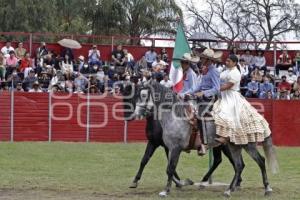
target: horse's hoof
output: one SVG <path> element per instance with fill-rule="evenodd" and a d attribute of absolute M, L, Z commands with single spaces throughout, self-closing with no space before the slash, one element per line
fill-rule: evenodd
<path fill-rule="evenodd" d="M 185 186 L 190 185 L 194 185 L 194 182 L 192 180 L 188 179 L 186 179 L 185 181 L 184 179 L 184 184 Z"/>
<path fill-rule="evenodd" d="M 208 182 L 201 182 L 199 186 L 199 189 L 205 189 L 208 184 Z"/>
<path fill-rule="evenodd" d="M 129 187 L 130 188 L 137 188 L 138 184 L 137 182 L 133 182 Z"/>
<path fill-rule="evenodd" d="M 168 196 L 168 192 L 167 191 L 163 191 L 159 193 L 159 196 L 162 197 L 167 197 Z"/>
<path fill-rule="evenodd" d="M 268 185 L 265 191 L 265 195 L 266 197 L 271 196 L 273 191 L 271 187 L 269 186 Z"/>
<path fill-rule="evenodd" d="M 179 189 L 180 189 L 185 185 L 181 184 L 176 184 L 176 188 Z"/>
<path fill-rule="evenodd" d="M 223 197 L 230 198 L 231 197 L 231 193 L 230 190 L 226 190 L 228 191 L 225 191 L 223 195 L 225 196 Z"/>

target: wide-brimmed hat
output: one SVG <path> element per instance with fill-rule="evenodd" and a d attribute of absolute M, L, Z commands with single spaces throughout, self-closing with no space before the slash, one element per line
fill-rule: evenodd
<path fill-rule="evenodd" d="M 201 60 L 200 59 L 198 56 L 194 56 L 190 53 L 185 53 L 180 60 L 183 61 L 185 61 L 193 63 L 197 63 Z"/>
<path fill-rule="evenodd" d="M 200 54 L 200 58 L 204 58 L 209 59 L 215 61 L 220 61 L 222 57 L 223 53 L 221 51 L 215 52 L 214 50 L 210 49 L 206 49 Z"/>

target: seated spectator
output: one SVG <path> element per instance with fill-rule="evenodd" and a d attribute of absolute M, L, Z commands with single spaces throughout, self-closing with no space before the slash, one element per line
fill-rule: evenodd
<path fill-rule="evenodd" d="M 76 77 L 74 81 L 75 91 L 75 93 L 83 93 L 85 91 L 86 87 L 88 84 L 89 80 L 84 76 L 82 75 L 84 74 L 79 73 L 75 75 L 77 76 Z"/>
<path fill-rule="evenodd" d="M 91 73 L 91 69 L 90 66 L 86 63 L 85 62 L 82 68 L 81 67 L 80 73 L 84 75 L 85 77 L 89 77 L 87 76 Z"/>
<path fill-rule="evenodd" d="M 262 80 L 262 76 L 263 76 L 259 69 L 256 67 L 255 67 L 253 72 L 252 70 L 250 77 L 255 79 L 257 82 L 261 82 Z"/>
<path fill-rule="evenodd" d="M 45 55 L 46 56 L 48 54 L 48 50 L 46 46 L 46 43 L 45 42 L 41 42 L 40 47 L 39 46 L 36 50 L 36 58 L 39 59 L 43 59 Z"/>
<path fill-rule="evenodd" d="M 96 85 L 91 85 L 89 89 L 89 93 L 92 94 L 96 95 L 94 94 L 100 94 L 99 90 Z"/>
<path fill-rule="evenodd" d="M 6 81 L 2 81 L 1 83 L 0 81 L 0 92 L 4 91 L 8 91 L 9 90 L 8 83 Z"/>
<path fill-rule="evenodd" d="M 290 97 L 291 89 L 292 89 L 290 84 L 287 82 L 286 77 L 287 76 L 282 76 L 282 80 L 278 85 L 277 94 L 277 98 L 280 99 L 288 99 L 289 101 Z"/>
<path fill-rule="evenodd" d="M 250 81 L 247 85 L 247 91 L 245 96 L 249 98 L 258 98 L 259 93 L 258 92 L 259 88 L 259 84 L 258 83 L 254 77 L 252 77 L 251 82 Z"/>
<path fill-rule="evenodd" d="M 63 61 L 61 63 L 61 70 L 63 74 L 72 73 L 74 71 L 73 62 L 70 58 L 68 54 L 66 54 Z"/>
<path fill-rule="evenodd" d="M 40 83 L 41 90 L 44 92 L 47 92 L 50 84 L 50 80 L 51 80 L 47 72 L 45 71 L 44 70 L 38 78 L 38 82 Z"/>
<path fill-rule="evenodd" d="M 11 74 L 14 69 L 16 69 L 18 63 L 18 59 L 15 56 L 15 55 L 14 51 L 12 51 L 8 54 L 11 55 L 7 58 L 6 59 L 6 78 Z"/>
<path fill-rule="evenodd" d="M 259 94 L 260 92 L 259 97 L 261 99 L 267 99 L 268 97 L 268 93 L 271 93 L 272 96 L 274 96 L 274 85 L 271 83 L 270 82 L 269 78 L 266 76 L 264 76 L 264 82 L 260 84 Z"/>
<path fill-rule="evenodd" d="M 5 80 L 6 68 L 6 60 L 2 52 L 0 52 L 0 81 L 4 81 Z"/>
<path fill-rule="evenodd" d="M 169 79 L 169 75 L 165 74 L 163 80 L 160 81 L 160 84 L 168 88 L 172 88 L 173 86 L 172 80 L 171 82 Z"/>
<path fill-rule="evenodd" d="M 65 91 L 65 78 L 64 74 L 60 71 L 57 71 L 52 78 L 50 82 L 49 88 L 50 88 L 51 90 L 52 86 L 57 85 L 61 91 Z"/>
<path fill-rule="evenodd" d="M 22 60 L 24 58 L 26 51 L 26 50 L 27 49 L 23 48 L 23 44 L 21 41 L 18 45 L 18 46 L 15 50 L 16 56 L 18 60 Z"/>
<path fill-rule="evenodd" d="M 292 88 L 294 92 L 298 90 L 300 91 L 300 76 L 298 76 L 297 81 L 293 84 L 293 88 Z"/>
<path fill-rule="evenodd" d="M 164 69 L 165 70 L 167 65 L 169 65 L 164 61 L 162 60 L 160 55 L 158 55 L 156 59 L 152 64 L 152 70 L 153 72 L 157 72 L 164 73 Z"/>
<path fill-rule="evenodd" d="M 129 53 L 127 49 L 124 49 L 125 61 L 126 62 L 128 67 L 132 70 L 134 70 L 135 63 L 133 55 L 130 53 Z"/>
<path fill-rule="evenodd" d="M 291 67 L 292 67 L 292 62 L 291 58 L 288 54 L 287 50 L 283 50 L 282 54 L 279 57 L 278 62 L 277 60 L 277 65 L 275 67 L 277 78 L 279 75 L 279 71 L 283 69 L 285 69 L 285 70 Z"/>
<path fill-rule="evenodd" d="M 16 88 L 17 84 L 22 82 L 22 77 L 18 76 L 20 75 L 18 74 L 16 69 L 13 69 L 12 73 L 7 77 L 7 81 L 9 86 L 11 87 L 9 88 Z"/>
<path fill-rule="evenodd" d="M 240 61 L 240 65 L 241 81 L 241 85 L 242 87 L 246 86 L 248 78 L 249 72 L 248 66 L 245 61 L 244 58 L 241 58 Z"/>
<path fill-rule="evenodd" d="M 33 93 L 34 92 L 39 93 L 43 92 L 41 89 L 38 81 L 35 81 L 33 84 L 31 89 L 28 89 L 30 90 L 28 91 Z"/>
<path fill-rule="evenodd" d="M 251 55 L 251 51 L 248 49 L 246 49 L 244 54 L 242 56 L 241 54 L 240 60 L 243 59 L 245 63 L 245 65 L 250 66 L 252 65 L 254 60 L 253 61 L 254 57 Z"/>
<path fill-rule="evenodd" d="M 287 81 L 290 85 L 292 85 L 297 81 L 297 77 L 294 73 L 293 68 L 289 68 L 288 70 Z"/>
<path fill-rule="evenodd" d="M 297 51 L 297 52 L 293 61 L 295 61 L 293 63 L 295 67 L 295 70 L 297 73 L 298 76 L 300 73 L 300 51 Z"/>
<path fill-rule="evenodd" d="M 14 49 L 11 45 L 11 42 L 9 41 L 7 41 L 5 46 L 1 48 L 1 51 L 5 58 L 8 58 L 10 56 L 10 52 L 13 51 L 14 51 Z"/>
<path fill-rule="evenodd" d="M 70 73 L 65 74 L 65 91 L 69 93 L 73 93 L 74 84 L 73 77 L 72 73 L 68 72 Z"/>
<path fill-rule="evenodd" d="M 291 93 L 291 99 L 294 100 L 299 100 L 300 98 L 300 90 L 296 90 L 292 95 Z"/>
<path fill-rule="evenodd" d="M 104 91 L 105 87 L 104 89 L 105 84 L 106 76 L 103 70 L 103 69 L 102 65 L 100 68 L 99 66 L 99 69 L 96 75 L 96 78 L 98 82 L 97 88 L 98 87 L 102 93 L 104 93 Z"/>
<path fill-rule="evenodd" d="M 99 67 L 98 65 L 94 64 L 91 69 L 90 73 L 93 74 L 97 74 Z"/>
<path fill-rule="evenodd" d="M 257 55 L 254 57 L 253 62 L 253 66 L 258 68 L 259 70 L 263 70 L 265 75 L 266 73 L 267 68 L 266 65 L 266 60 L 264 55 L 264 51 L 260 49 L 257 51 Z"/>
<path fill-rule="evenodd" d="M 21 82 L 17 83 L 17 85 L 15 91 L 20 92 L 24 92 L 24 90 L 22 86 L 22 82 Z"/>
<path fill-rule="evenodd" d="M 28 90 L 32 89 L 33 85 L 37 80 L 38 82 L 37 76 L 36 78 L 34 70 L 32 70 L 28 73 L 30 74 L 25 78 L 23 82 L 24 84 L 25 91 L 30 91 Z"/>
<path fill-rule="evenodd" d="M 125 72 L 126 63 L 125 60 L 125 55 L 123 50 L 122 45 L 118 45 L 116 51 L 115 49 L 112 53 L 112 57 L 113 63 L 115 67 L 116 72 L 120 75 L 120 74 L 124 74 Z"/>
<path fill-rule="evenodd" d="M 74 60 L 73 50 L 69 48 L 63 48 L 63 49 L 60 56 L 61 58 L 65 58 L 65 55 L 68 55 L 71 61 L 75 61 Z"/>
<path fill-rule="evenodd" d="M 33 61 L 30 57 L 30 53 L 28 52 L 26 53 L 24 58 L 22 58 L 19 68 L 20 72 L 24 73 L 26 68 L 33 67 Z"/>
<path fill-rule="evenodd" d="M 145 53 L 145 57 L 147 64 L 148 69 L 150 70 L 152 67 L 153 62 L 156 60 L 157 54 L 155 51 L 154 46 L 153 46 Z"/>
<path fill-rule="evenodd" d="M 80 72 L 81 68 L 82 69 L 85 62 L 85 57 L 81 55 L 80 55 L 77 60 L 77 61 L 74 65 L 74 71 Z"/>
<path fill-rule="evenodd" d="M 97 48 L 97 45 L 93 45 L 92 47 L 93 48 L 89 50 L 88 59 L 89 66 L 90 65 L 96 65 L 101 66 L 102 64 L 101 60 L 101 56 L 100 52 Z"/>
<path fill-rule="evenodd" d="M 272 73 L 271 75 L 270 69 L 269 71 L 267 68 L 266 75 L 269 79 L 272 84 L 274 85 L 275 81 L 274 83 L 275 79 L 275 77 Z"/>
<path fill-rule="evenodd" d="M 55 93 L 60 92 L 62 92 L 62 89 L 58 86 L 60 85 L 54 85 L 50 87 L 49 92 Z"/>
<path fill-rule="evenodd" d="M 268 93 L 267 91 L 267 95 L 266 99 L 274 99 L 274 94 L 271 94 L 273 93 L 269 91 Z"/>

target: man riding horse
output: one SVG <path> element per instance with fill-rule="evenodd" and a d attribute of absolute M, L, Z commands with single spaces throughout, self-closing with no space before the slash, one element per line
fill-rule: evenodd
<path fill-rule="evenodd" d="M 221 58 L 222 54 L 221 52 L 215 52 L 211 49 L 207 49 L 200 55 L 201 61 L 201 70 L 202 76 L 201 80 L 198 80 L 194 86 L 189 88 L 189 89 L 179 93 L 182 97 L 184 96 L 195 95 L 199 97 L 199 101 L 198 116 L 197 115 L 198 121 L 198 128 L 200 131 L 200 137 L 203 143 L 198 151 L 198 155 L 203 155 L 206 153 L 206 149 L 203 144 L 207 145 L 207 138 L 203 136 L 206 135 L 207 131 L 205 127 L 206 122 L 205 118 L 211 110 L 214 103 L 216 99 L 216 97 L 220 90 L 220 75 L 216 68 L 214 63 Z"/>

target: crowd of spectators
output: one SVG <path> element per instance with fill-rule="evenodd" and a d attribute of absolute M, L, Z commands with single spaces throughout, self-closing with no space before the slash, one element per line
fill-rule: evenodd
<path fill-rule="evenodd" d="M 45 42 L 41 42 L 40 46 L 34 51 L 34 55 L 30 55 L 21 42 L 18 44 L 17 48 L 12 47 L 10 42 L 7 42 L 5 46 L 1 48 L 0 57 L 0 90 L 10 90 L 32 92 L 47 92 L 51 91 L 56 92 L 81 93 L 101 94 L 107 92 L 113 92 L 118 89 L 114 83 L 121 80 L 126 81 L 130 81 L 134 77 L 138 77 L 135 81 L 144 81 L 151 71 L 153 77 L 159 82 L 165 86 L 171 88 L 173 83 L 168 79 L 168 74 L 170 67 L 170 61 L 166 49 L 162 48 L 160 52 L 156 52 L 154 47 L 150 47 L 148 51 L 142 57 L 137 59 L 126 49 L 119 45 L 111 52 L 111 59 L 106 66 L 97 45 L 92 45 L 90 50 L 87 52 L 88 58 L 81 55 L 75 58 L 72 49 L 65 48 L 60 53 L 49 50 Z M 300 51 L 297 52 L 293 59 L 286 50 L 283 50 L 274 68 L 275 72 L 273 74 L 267 66 L 263 50 L 257 50 L 254 55 L 253 51 L 247 49 L 243 51 L 233 48 L 231 53 L 237 55 L 239 59 L 239 67 L 242 75 L 241 88 L 241 93 L 245 96 L 250 98 L 273 99 L 299 99 L 300 95 L 300 79 L 299 75 L 300 67 Z M 225 68 L 221 60 L 216 65 L 219 72 L 222 72 Z M 192 66 L 200 80 L 201 76 L 201 71 L 197 66 Z M 287 69 L 288 73 L 279 77 L 279 72 L 283 69 Z M 193 48 L 193 53 L 198 54 L 197 49 Z"/>

